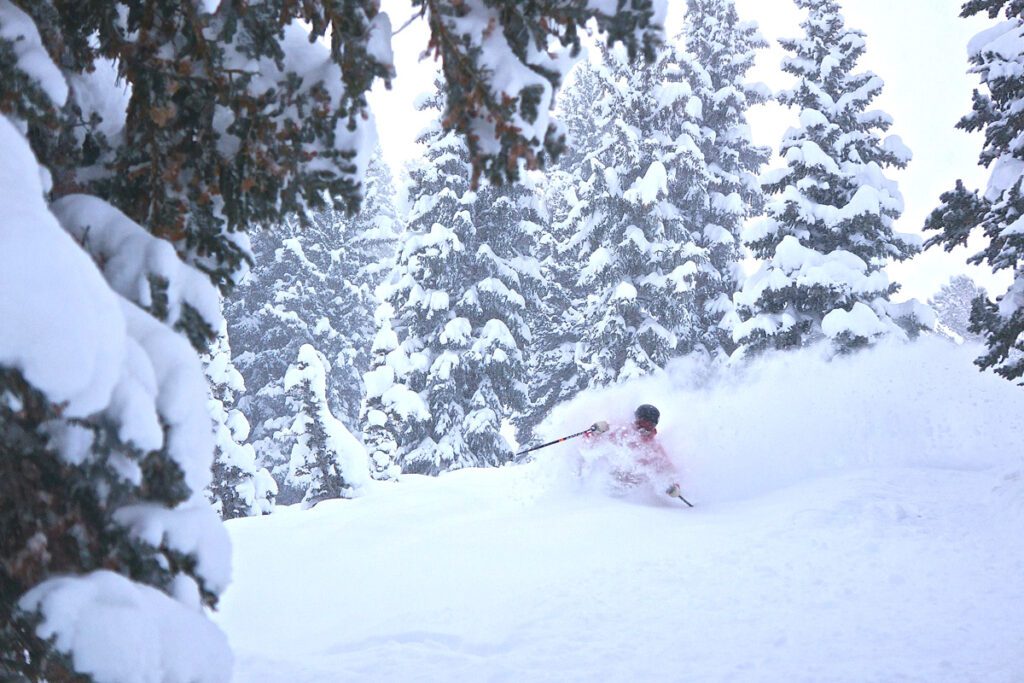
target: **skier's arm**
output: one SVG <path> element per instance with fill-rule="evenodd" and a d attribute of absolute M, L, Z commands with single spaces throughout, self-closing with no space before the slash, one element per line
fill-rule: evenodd
<path fill-rule="evenodd" d="M 658 441 L 652 440 L 647 444 L 648 456 L 644 459 L 645 463 L 660 475 L 675 477 L 677 476 L 677 468 L 664 449 Z"/>
<path fill-rule="evenodd" d="M 660 444 L 654 443 L 655 449 L 658 472 L 666 479 L 673 482 L 664 492 L 668 495 L 681 500 L 691 507 L 691 503 L 683 497 L 679 481 L 680 477 L 680 473 L 674 462 L 670 459 L 665 451 Z"/>

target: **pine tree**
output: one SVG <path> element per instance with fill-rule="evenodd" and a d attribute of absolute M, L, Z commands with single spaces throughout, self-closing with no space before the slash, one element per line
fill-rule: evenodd
<path fill-rule="evenodd" d="M 230 347 L 226 327 L 222 326 L 220 334 L 203 360 L 206 374 L 211 388 L 211 396 L 208 404 L 213 419 L 216 442 L 211 482 L 207 494 L 222 519 L 268 514 L 272 511 L 278 490 L 276 483 L 265 468 L 257 467 L 255 450 L 251 444 L 245 443 L 249 434 L 249 424 L 243 413 L 235 407 L 238 398 L 244 391 L 244 380 L 232 363 Z"/>
<path fill-rule="evenodd" d="M 641 53 L 650 61 L 661 41 L 659 22 L 664 4 L 650 0 L 623 0 L 615 4 L 594 2 L 524 3 L 514 0 L 413 0 L 427 15 L 432 34 L 431 46 L 442 65 L 445 83 L 443 120 L 466 141 L 472 172 L 472 185 L 482 175 L 499 184 L 506 179 L 518 180 L 521 166 L 534 170 L 561 153 L 565 145 L 564 132 L 547 114 L 571 61 L 550 49 L 557 42 L 569 47 L 574 58 L 580 53 L 579 28 L 593 17 L 601 30 L 608 33 L 608 44 L 621 43 L 631 58 Z M 503 64 L 504 72 L 496 75 L 494 64 Z"/>
<path fill-rule="evenodd" d="M 187 652 L 164 637 L 132 641 L 150 650 L 131 654 L 153 664 L 140 678 L 221 682 L 230 678 L 229 644 L 205 616 L 227 584 L 229 548 L 225 531 L 204 498 L 215 446 L 206 404 L 208 389 L 198 357 L 221 326 L 217 288 L 227 295 L 251 258 L 246 233 L 258 226 L 278 225 L 326 206 L 353 211 L 360 202 L 374 124 L 364 96 L 376 80 L 391 78 L 390 24 L 376 0 L 225 2 L 162 0 L 127 2 L 0 1 L 0 254 L 0 611 L 0 669 L 30 680 L 109 679 L 94 667 L 116 666 L 128 648 L 107 641 L 101 658 L 89 633 L 119 634 L 89 594 L 130 607 L 155 634 L 174 633 Z M 658 2 L 634 0 L 613 8 L 593 3 L 517 8 L 518 3 L 414 1 L 431 25 L 431 47 L 446 63 L 446 90 L 452 94 L 446 125 L 474 138 L 473 164 L 490 178 L 557 152 L 561 137 L 548 112 L 569 60 L 554 43 L 576 50 L 580 25 L 593 18 L 610 39 L 644 52 L 659 41 Z M 77 610 L 50 609 L 70 596 Z"/>
<path fill-rule="evenodd" d="M 285 372 L 304 343 L 312 344 L 330 359 L 331 372 L 328 384 L 328 400 L 332 411 L 348 428 L 357 428 L 364 390 L 361 375 L 370 367 L 369 347 L 375 333 L 373 314 L 375 303 L 373 291 L 383 276 L 381 264 L 391 261 L 396 237 L 394 190 L 388 170 L 378 149 L 369 165 L 363 211 L 351 219 L 330 208 L 317 212 L 305 228 L 295 220 L 257 235 L 252 241 L 257 263 L 246 282 L 239 287 L 226 312 L 238 355 L 237 362 L 251 391 L 242 406 L 254 417 L 253 439 L 262 462 L 274 467 L 275 474 L 283 484 L 291 443 L 280 443 L 274 437 L 291 419 L 283 386 Z"/>
<path fill-rule="evenodd" d="M 374 292 L 393 262 L 398 228 L 394 199 L 395 191 L 389 170 L 378 147 L 368 166 L 364 190 L 365 200 L 359 215 L 347 218 L 342 212 L 328 208 L 313 217 L 314 228 L 326 238 L 322 243 L 325 261 L 322 280 L 317 285 L 315 294 L 334 309 L 332 313 L 317 318 L 314 332 L 324 344 L 319 350 L 329 351 L 332 365 L 330 403 L 333 412 L 350 428 L 357 427 L 364 391 L 361 376 L 369 368 L 370 356 L 368 350 L 376 331 L 373 314 L 377 304 Z M 330 342 L 323 339 L 325 330 Z M 304 243 L 307 233 L 299 238 Z"/>
<path fill-rule="evenodd" d="M 799 126 L 786 132 L 780 152 L 787 165 L 764 176 L 764 189 L 776 197 L 767 203 L 767 218 L 754 224 L 745 235 L 746 243 L 763 264 L 735 297 L 742 321 L 733 332 L 744 353 L 804 346 L 826 336 L 840 352 L 863 346 L 884 335 L 906 336 L 901 324 L 913 333 L 926 323 L 924 312 L 915 304 L 897 309 L 888 300 L 897 290 L 882 269 L 891 259 L 904 260 L 919 250 L 912 238 L 893 232 L 893 224 L 904 208 L 896 183 L 883 174 L 887 167 L 903 168 L 912 156 L 897 136 L 881 137 L 893 122 L 887 114 L 868 108 L 884 86 L 882 80 L 872 73 L 853 71 L 866 48 L 863 32 L 846 27 L 836 0 L 796 0 L 798 7 L 808 10 L 804 37 L 779 41 L 789 53 L 781 68 L 798 79 L 794 87 L 778 94 L 778 101 L 799 111 Z"/>
<path fill-rule="evenodd" d="M 409 359 L 404 367 L 395 367 L 395 381 L 417 396 L 418 403 L 400 407 L 411 418 L 405 427 L 405 439 L 396 434 L 399 449 L 395 458 L 403 472 L 430 473 L 478 464 L 468 447 L 461 427 L 466 407 L 455 397 L 456 386 L 469 378 L 451 375 L 468 343 L 465 319 L 454 315 L 452 293 L 460 287 L 465 248 L 458 235 L 472 232 L 471 218 L 462 201 L 469 191 L 468 156 L 460 139 L 436 125 L 420 135 L 419 142 L 427 148 L 423 160 L 410 166 L 409 212 L 395 270 L 382 288 L 382 296 L 395 310 L 394 328 L 402 349 L 398 356 Z M 442 109 L 442 97 L 437 93 L 418 104 L 420 108 Z"/>
<path fill-rule="evenodd" d="M 345 248 L 346 224 L 337 224 L 318 214 L 305 229 L 294 220 L 256 236 L 253 242 L 258 264 L 246 282 L 239 287 L 226 313 L 237 356 L 236 363 L 250 389 L 241 406 L 253 419 L 253 441 L 261 460 L 283 484 L 291 443 L 280 443 L 272 436 L 292 419 L 285 396 L 284 375 L 303 344 L 312 344 L 329 357 L 332 368 L 328 399 L 333 410 L 345 421 L 353 425 L 362 393 L 359 364 L 367 362 L 361 349 L 369 342 L 359 334 L 368 330 L 367 319 L 371 320 L 372 298 L 368 288 L 355 285 L 336 255 Z M 295 502 L 283 497 L 282 503 Z"/>
<path fill-rule="evenodd" d="M 571 293 L 577 313 L 562 320 L 568 326 L 577 325 L 577 346 L 573 355 L 580 378 L 574 387 L 602 386 L 662 369 L 670 358 L 693 350 L 697 342 L 694 286 L 697 274 L 707 266 L 708 252 L 698 244 L 691 216 L 707 207 L 708 174 L 700 153 L 699 103 L 688 83 L 692 62 L 674 46 L 666 46 L 648 68 L 632 62 L 619 50 L 602 50 L 603 64 L 593 68 L 596 76 L 579 79 L 600 94 L 585 110 L 566 111 L 567 117 L 593 117 L 599 136 L 575 173 L 574 187 L 568 194 L 571 204 L 556 231 L 569 236 L 557 258 L 579 269 Z"/>
<path fill-rule="evenodd" d="M 511 458 L 511 450 L 500 433 L 501 421 L 525 406 L 525 361 L 522 350 L 531 338 L 524 314 L 526 301 L 520 290 L 538 273 L 530 254 L 531 231 L 523 220 L 509 218 L 521 214 L 517 203 L 529 193 L 487 189 L 479 196 L 470 189 L 469 157 L 464 142 L 435 125 L 420 136 L 426 156 L 411 167 L 410 212 L 396 268 L 381 291 L 395 310 L 394 329 L 402 343 L 389 355 L 401 363 L 389 362 L 394 381 L 420 397 L 418 403 L 403 399 L 396 409 L 413 419 L 395 439 L 398 446 L 397 461 L 405 472 L 433 474 L 460 467 L 502 464 Z M 421 102 L 422 109 L 444 110 L 442 95 L 439 90 Z"/>
<path fill-rule="evenodd" d="M 595 69 L 585 61 L 573 69 L 567 87 L 560 92 L 558 107 L 564 116 L 570 147 L 554 167 L 547 171 L 543 189 L 543 204 L 547 214 L 546 225 L 536 242 L 537 257 L 540 262 L 542 288 L 539 301 L 528 309 L 529 323 L 533 332 L 529 366 L 528 407 L 514 418 L 519 444 L 526 445 L 537 442 L 536 428 L 550 413 L 554 406 L 575 396 L 581 387 L 577 361 L 578 341 L 584 325 L 579 307 L 575 305 L 577 294 L 576 279 L 578 267 L 572 259 L 566 257 L 564 247 L 572 237 L 572 222 L 568 220 L 570 213 L 581 205 L 576 194 L 578 170 L 582 165 L 592 141 L 598 138 L 598 120 L 590 114 L 590 106 L 600 95 L 600 79 Z"/>
<path fill-rule="evenodd" d="M 396 409 L 397 399 L 395 392 L 408 391 L 404 386 L 395 384 L 396 374 L 394 353 L 399 352 L 398 338 L 391 326 L 394 311 L 390 304 L 382 302 L 375 314 L 375 320 L 378 330 L 371 348 L 372 357 L 371 368 L 363 376 L 366 393 L 360 416 L 363 443 L 367 450 L 371 476 L 379 480 L 391 479 L 397 475 L 395 460 L 398 448 L 397 436 L 405 417 Z"/>
<path fill-rule="evenodd" d="M 275 443 L 271 436 L 289 422 L 282 379 L 286 370 L 302 343 L 313 340 L 304 321 L 284 308 L 285 297 L 278 294 L 279 289 L 285 289 L 290 281 L 301 274 L 290 272 L 287 262 L 293 253 L 284 251 L 282 233 L 292 226 L 286 225 L 268 229 L 252 235 L 252 243 L 255 265 L 226 302 L 224 310 L 234 355 L 233 362 L 242 375 L 247 391 L 239 400 L 239 408 L 249 417 L 252 428 L 250 439 L 256 450 L 259 464 L 268 468 L 280 485 L 284 480 L 283 463 L 287 462 L 288 445 Z"/>
<path fill-rule="evenodd" d="M 755 23 L 740 21 L 732 0 L 688 0 L 684 26 L 685 46 L 694 59 L 689 81 L 701 106 L 699 146 L 709 175 L 707 206 L 691 209 L 691 220 L 704 228 L 698 232 L 697 244 L 707 250 L 707 265 L 696 274 L 698 348 L 715 355 L 729 355 L 735 348 L 730 332 L 736 321 L 732 297 L 739 288 L 741 251 L 741 229 L 746 220 L 761 213 L 764 200 L 757 177 L 770 156 L 770 150 L 753 144 L 746 116 L 749 107 L 765 102 L 769 96 L 765 85 L 747 81 L 747 73 L 754 63 L 757 50 L 767 47 Z"/>
<path fill-rule="evenodd" d="M 593 104 L 598 101 L 604 88 L 602 75 L 591 61 L 583 61 L 574 68 L 569 76 L 566 87 L 559 92 L 557 109 L 564 120 L 569 148 L 560 156 L 552 171 L 573 174 L 575 169 L 581 166 L 591 150 L 591 143 L 599 138 L 603 121 L 591 115 Z M 549 198 L 558 201 L 558 195 L 549 192 Z"/>
<path fill-rule="evenodd" d="M 668 324 L 676 339 L 660 352 L 658 363 L 647 363 L 647 370 L 662 366 L 669 357 L 698 351 L 712 354 L 732 349 L 728 331 L 740 255 L 738 236 L 741 221 L 760 210 L 761 196 L 755 175 L 769 153 L 752 144 L 745 119 L 747 107 L 765 100 L 764 87 L 745 82 L 745 75 L 763 42 L 754 25 L 740 22 L 730 2 L 692 2 L 684 34 L 689 55 L 678 45 L 668 45 L 647 70 L 613 55 L 602 68 L 581 64 L 559 100 L 574 147 L 549 177 L 555 245 L 573 245 L 598 220 L 613 221 L 615 216 L 626 216 L 621 227 L 644 224 L 633 219 L 634 212 L 651 222 L 633 198 L 620 199 L 623 183 L 615 164 L 642 169 L 658 158 L 666 170 L 666 189 L 653 218 L 666 236 L 651 241 L 666 263 L 636 262 L 637 275 L 646 285 L 655 319 Z M 533 403 L 538 417 L 594 381 L 587 360 L 599 352 L 602 341 L 597 333 L 585 344 L 582 333 L 604 309 L 616 322 L 628 320 L 601 300 L 588 307 L 581 303 L 594 294 L 592 283 L 573 282 L 573 275 L 589 262 L 591 244 L 582 249 L 552 249 L 544 261 L 547 279 L 565 284 L 551 290 L 550 303 L 540 311 Z M 625 164 L 616 154 L 643 139 L 648 148 L 632 151 Z M 601 151 L 582 152 L 582 140 L 601 140 Z M 618 246 L 629 242 L 613 231 L 607 241 Z M 525 439 L 539 419 L 535 418 L 520 437 Z M 616 168 L 609 184 L 605 168 Z M 665 272 L 673 285 L 666 289 Z M 660 278 L 661 289 L 650 286 Z"/>
<path fill-rule="evenodd" d="M 557 218 L 567 214 L 573 188 L 573 178 L 566 166 L 570 154 L 558 166 L 545 174 L 543 188 L 538 188 L 543 215 L 541 220 L 544 227 L 533 244 L 540 271 L 539 287 L 526 311 L 532 337 L 528 355 L 527 406 L 512 418 L 519 444 L 523 447 L 537 442 L 536 429 L 556 405 L 578 394 L 579 375 L 576 363 L 577 342 L 582 326 L 578 320 L 579 311 L 574 305 L 574 264 L 562 258 L 561 249 L 568 237 L 557 229 L 566 222 Z M 571 125 L 575 119 L 569 116 L 566 121 Z"/>
<path fill-rule="evenodd" d="M 969 131 L 983 131 L 986 140 L 978 163 L 993 170 L 984 194 L 969 191 L 958 180 L 955 189 L 941 195 L 941 204 L 926 221 L 925 229 L 941 231 L 926 242 L 926 248 L 942 244 L 947 251 L 964 244 L 975 229 L 980 227 L 986 241 L 985 248 L 967 259 L 969 263 L 979 264 L 987 261 L 994 271 L 1012 270 L 1013 279 L 1008 289 L 993 302 L 984 297 L 976 298 L 971 315 L 969 332 L 983 336 L 988 351 L 975 361 L 981 369 L 990 368 L 1010 381 L 1024 377 L 1024 257 L 1024 222 L 1024 173 L 1020 169 L 1024 155 L 1016 141 L 1024 127 L 1019 114 L 1024 100 L 1024 81 L 1019 74 L 1024 60 L 1024 44 L 1018 39 L 1024 20 L 1024 9 L 1020 2 L 1003 0 L 970 0 L 962 5 L 961 17 L 969 17 L 986 11 L 991 19 L 1003 14 L 1006 20 L 977 35 L 969 44 L 970 71 L 978 75 L 985 90 L 975 90 L 973 111 L 961 119 L 956 127 Z"/>
<path fill-rule="evenodd" d="M 372 293 L 388 273 L 394 262 L 400 226 L 396 204 L 397 191 L 388 165 L 384 160 L 382 150 L 378 147 L 369 163 L 364 185 L 365 201 L 359 214 L 348 219 L 345 230 L 346 240 L 336 257 L 340 263 L 342 272 L 349 274 L 354 284 L 359 287 L 364 287 Z M 359 341 L 352 343 L 365 347 L 365 341 L 373 336 L 375 329 L 371 317 L 360 317 Z M 334 223 L 339 224 L 343 219 L 338 215 Z"/>
<path fill-rule="evenodd" d="M 286 486 L 301 492 L 301 502 L 306 508 L 328 498 L 351 497 L 368 478 L 368 465 L 364 448 L 331 413 L 326 397 L 328 369 L 326 359 L 311 345 L 305 344 L 299 349 L 297 359 L 288 369 L 285 378 L 288 405 L 294 417 L 285 430 L 290 438 L 283 439 L 292 443 Z"/>
<path fill-rule="evenodd" d="M 474 202 L 476 256 L 477 292 L 469 295 L 478 299 L 472 312 L 478 321 L 485 321 L 482 336 L 472 356 L 482 377 L 480 395 L 473 400 L 482 411 L 477 419 L 486 418 L 486 430 L 479 423 L 475 430 L 491 449 L 506 449 L 507 445 L 499 433 L 503 418 L 514 419 L 535 410 L 530 404 L 529 368 L 533 367 L 533 354 L 538 335 L 534 326 L 537 322 L 533 312 L 542 310 L 554 285 L 545 278 L 540 262 L 541 244 L 550 221 L 542 190 L 543 175 L 534 172 L 521 174 L 519 184 L 484 188 Z M 498 405 L 504 410 L 499 413 L 494 410 Z M 497 322 L 507 326 L 503 331 Z"/>
<path fill-rule="evenodd" d="M 963 341 L 982 342 L 985 337 L 970 331 L 971 323 L 970 319 L 974 301 L 980 298 L 987 301 L 987 291 L 967 275 L 957 275 L 950 278 L 928 302 L 937 315 L 939 332 L 952 338 L 959 343 Z"/>

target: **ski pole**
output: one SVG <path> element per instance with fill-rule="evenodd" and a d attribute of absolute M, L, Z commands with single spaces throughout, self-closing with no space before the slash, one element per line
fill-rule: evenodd
<path fill-rule="evenodd" d="M 523 450 L 514 455 L 517 457 L 524 455 L 533 451 L 553 445 L 590 433 L 602 433 L 608 430 L 608 422 L 601 421 L 596 423 L 587 429 L 537 446 Z"/>

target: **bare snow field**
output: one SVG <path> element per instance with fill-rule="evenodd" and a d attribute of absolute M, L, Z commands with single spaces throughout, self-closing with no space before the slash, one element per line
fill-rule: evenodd
<path fill-rule="evenodd" d="M 458 471 L 436 478 L 405 476 L 397 483 L 376 483 L 361 499 L 326 501 L 307 511 L 287 507 L 268 517 L 231 520 L 235 578 L 216 618 L 232 642 L 237 683 L 357 681 L 976 681 L 1013 683 L 1024 679 L 1024 481 L 1020 480 L 1024 397 L 1014 385 L 973 370 L 970 350 L 926 340 L 826 363 L 810 354 L 773 360 L 754 368 L 743 389 L 721 376 L 711 390 L 685 366 L 663 378 L 588 396 L 552 417 L 553 435 L 597 417 L 623 417 L 629 393 L 648 401 L 661 389 L 663 440 L 685 469 L 684 490 L 697 507 L 607 494 L 599 482 L 577 480 L 572 471 L 578 447 L 572 442 L 543 451 L 533 463 L 499 469 Z"/>

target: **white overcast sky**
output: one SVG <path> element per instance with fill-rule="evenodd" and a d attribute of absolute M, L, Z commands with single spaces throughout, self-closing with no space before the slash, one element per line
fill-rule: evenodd
<path fill-rule="evenodd" d="M 907 170 L 890 173 L 898 181 L 907 206 L 897 229 L 918 234 L 925 218 L 938 203 L 938 196 L 962 177 L 970 188 L 983 185 L 987 175 L 976 163 L 983 139 L 954 129 L 955 122 L 971 108 L 971 92 L 977 85 L 977 77 L 967 74 L 966 44 L 974 34 L 992 24 L 987 18 L 959 19 L 960 0 L 847 0 L 841 4 L 848 26 L 866 32 L 867 52 L 858 67 L 873 71 L 885 81 L 885 88 L 874 104 L 895 119 L 890 133 L 898 134 L 915 154 Z M 427 121 L 412 108 L 413 98 L 430 87 L 435 67 L 431 60 L 418 61 L 426 42 L 426 26 L 419 19 L 393 37 L 397 77 L 390 92 L 378 87 L 371 96 L 384 154 L 398 178 L 406 161 L 421 152 L 413 140 Z M 976 268 L 965 265 L 966 256 L 978 250 L 977 245 L 948 254 L 936 247 L 907 263 L 890 266 L 890 275 L 904 287 L 897 299 L 908 297 L 926 299 L 954 273 L 968 273 L 994 293 L 1005 291 L 1006 278 L 993 278 L 986 267 Z M 751 76 L 778 90 L 789 83 L 778 67 L 783 52 L 777 43 L 778 38 L 799 36 L 802 13 L 791 0 L 735 0 L 741 18 L 758 22 L 771 47 L 763 52 Z M 777 150 L 784 131 L 795 122 L 795 113 L 773 104 L 750 113 L 755 141 Z M 408 0 L 384 0 L 382 4 L 397 32 L 414 13 Z M 676 35 L 685 1 L 669 0 L 668 34 Z"/>

